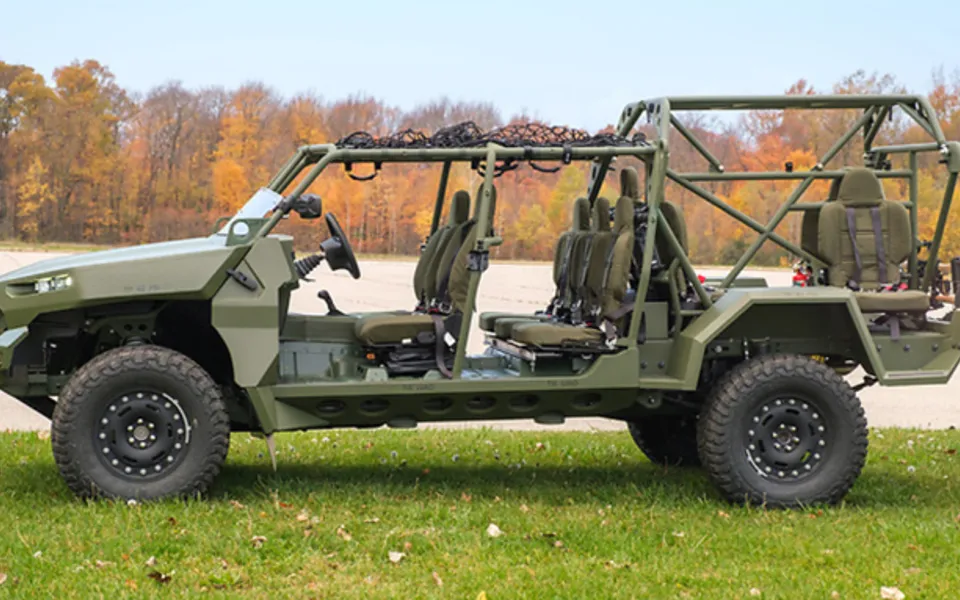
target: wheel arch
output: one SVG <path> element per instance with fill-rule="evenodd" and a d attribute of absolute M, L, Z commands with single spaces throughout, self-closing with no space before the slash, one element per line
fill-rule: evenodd
<path fill-rule="evenodd" d="M 731 290 L 687 327 L 678 338 L 671 374 L 682 380 L 684 389 L 696 389 L 704 362 L 718 359 L 741 360 L 754 354 L 782 352 L 800 354 L 832 355 L 855 361 L 868 371 L 882 377 L 885 370 L 874 345 L 865 321 L 852 293 L 844 288 L 816 288 L 745 290 Z"/>

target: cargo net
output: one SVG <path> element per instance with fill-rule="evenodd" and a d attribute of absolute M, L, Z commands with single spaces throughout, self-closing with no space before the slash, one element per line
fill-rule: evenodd
<path fill-rule="evenodd" d="M 583 130 L 561 126 L 551 126 L 539 123 L 519 123 L 484 131 L 471 120 L 440 129 L 430 136 L 421 131 L 408 128 L 389 135 L 377 137 L 363 131 L 351 133 L 336 142 L 337 147 L 347 149 L 394 149 L 413 148 L 417 149 L 482 147 L 491 142 L 506 147 L 587 147 L 610 146 L 625 147 L 646 145 L 646 136 L 639 132 L 630 137 L 623 137 L 610 133 L 589 134 Z"/>

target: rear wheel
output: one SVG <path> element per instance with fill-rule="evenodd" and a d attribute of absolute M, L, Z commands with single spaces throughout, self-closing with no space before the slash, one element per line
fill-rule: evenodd
<path fill-rule="evenodd" d="M 652 463 L 667 466 L 699 466 L 700 462 L 697 446 L 697 434 L 696 417 L 679 415 L 652 415 L 628 423 L 628 429 L 635 443 Z"/>
<path fill-rule="evenodd" d="M 711 480 L 728 500 L 739 503 L 764 504 L 774 508 L 839 502 L 852 487 L 865 462 L 867 447 L 867 424 L 860 402 L 851 387 L 831 368 L 806 356 L 790 355 L 766 355 L 744 362 L 732 369 L 714 387 L 699 419 L 698 443 L 701 460 Z"/>
<path fill-rule="evenodd" d="M 72 491 L 82 497 L 99 496 L 143 500 L 200 494 L 205 491 L 219 472 L 227 454 L 229 442 L 229 416 L 219 388 L 209 375 L 193 360 L 173 350 L 156 346 L 129 346 L 105 352 L 78 369 L 61 391 L 52 419 L 52 440 L 55 460 L 65 481 Z"/>

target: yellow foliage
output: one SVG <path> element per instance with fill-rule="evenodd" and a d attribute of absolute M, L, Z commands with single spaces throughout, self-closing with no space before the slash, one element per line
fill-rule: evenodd
<path fill-rule="evenodd" d="M 250 196 L 252 190 L 243 167 L 232 159 L 223 158 L 213 164 L 213 183 L 214 193 L 218 206 L 222 212 L 229 214 L 238 211 Z"/>

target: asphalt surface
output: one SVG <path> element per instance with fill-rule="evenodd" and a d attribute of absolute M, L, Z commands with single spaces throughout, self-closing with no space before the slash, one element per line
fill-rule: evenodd
<path fill-rule="evenodd" d="M 323 314 L 326 306 L 315 295 L 322 287 L 330 291 L 339 308 L 347 312 L 362 312 L 412 308 L 415 303 L 411 283 L 415 263 L 411 261 L 361 261 L 362 279 L 354 280 L 342 272 L 331 273 L 324 265 L 314 272 L 315 282 L 306 284 L 294 293 L 291 308 L 293 312 Z M 871 426 L 890 427 L 947 428 L 960 425 L 960 379 L 955 378 L 947 385 L 903 388 L 884 388 L 877 386 L 863 390 L 860 394 Z M 550 266 L 542 264 L 494 264 L 483 276 L 478 301 L 479 310 L 531 313 L 545 305 L 553 291 Z M 625 428 L 622 423 L 601 418 L 569 419 L 565 424 L 545 426 L 528 421 L 449 423 L 424 426 L 435 427 L 489 427 L 519 429 L 616 430 Z M 49 428 L 49 421 L 5 394 L 0 393 L 0 430 L 40 430 Z M 37 261 L 63 255 L 54 253 L 22 252 L 0 252 L 0 274 Z M 786 271 L 756 271 L 745 274 L 766 277 L 770 285 L 790 285 L 790 273 Z M 473 324 L 468 351 L 478 352 L 483 349 L 481 332 Z M 853 384 L 861 381 L 863 374 L 858 371 L 848 376 Z M 723 270 L 704 269 L 700 272 L 707 276 L 723 274 Z"/>

